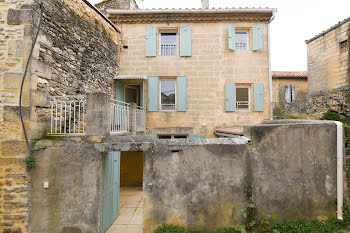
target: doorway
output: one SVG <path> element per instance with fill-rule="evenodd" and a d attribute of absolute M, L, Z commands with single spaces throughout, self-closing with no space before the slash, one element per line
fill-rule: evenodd
<path fill-rule="evenodd" d="M 143 180 L 143 152 L 129 151 L 116 152 L 120 155 L 119 159 L 120 163 L 118 167 L 117 166 L 113 167 L 119 171 L 114 173 L 117 177 L 118 182 L 117 183 L 116 192 L 118 196 L 112 196 L 116 200 L 108 202 L 118 207 L 117 216 L 112 214 L 111 213 L 112 218 L 106 218 L 110 220 L 108 227 L 100 232 L 113 233 L 142 233 L 143 209 L 143 194 L 142 190 Z M 110 214 L 107 207 L 103 205 L 102 208 L 102 219 L 105 212 Z M 105 174 L 111 171 L 104 171 L 109 169 L 107 164 L 104 163 L 104 167 L 103 170 Z M 104 178 L 108 179 L 108 175 L 103 177 Z M 108 180 L 105 182 L 108 183 Z"/>

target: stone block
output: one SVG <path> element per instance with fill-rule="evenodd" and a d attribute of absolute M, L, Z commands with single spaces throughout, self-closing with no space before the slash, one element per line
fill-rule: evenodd
<path fill-rule="evenodd" d="M 4 106 L 3 111 L 3 120 L 6 121 L 20 121 L 19 108 L 19 106 Z M 29 118 L 29 107 L 22 107 L 23 118 L 24 120 L 28 120 Z"/>
<path fill-rule="evenodd" d="M 30 51 L 31 41 L 29 40 L 25 41 L 21 40 L 13 40 L 8 42 L 8 55 L 11 56 L 22 57 L 26 57 L 28 56 Z"/>
<path fill-rule="evenodd" d="M 48 93 L 41 91 L 32 91 L 32 99 L 31 97 L 32 102 L 31 105 L 34 106 L 45 107 L 49 107 L 48 98 Z"/>
<path fill-rule="evenodd" d="M 20 10 L 10 9 L 8 11 L 7 20 L 7 24 L 10 25 L 17 25 L 21 24 L 21 12 Z"/>
<path fill-rule="evenodd" d="M 34 74 L 40 77 L 48 79 L 51 79 L 51 67 L 47 64 L 43 62 L 36 59 L 32 59 L 31 64 L 31 68 L 32 74 Z"/>
<path fill-rule="evenodd" d="M 4 73 L 3 76 L 3 87 L 5 90 L 10 89 L 14 89 L 19 90 L 19 88 L 20 88 L 23 76 L 23 73 L 14 73 L 10 72 L 12 73 Z M 31 87 L 29 86 L 30 82 L 28 80 L 28 73 L 24 84 L 24 90 L 27 90 Z"/>

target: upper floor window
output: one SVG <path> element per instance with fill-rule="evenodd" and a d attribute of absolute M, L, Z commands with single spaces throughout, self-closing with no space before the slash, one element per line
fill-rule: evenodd
<path fill-rule="evenodd" d="M 247 31 L 236 31 L 235 34 L 235 46 L 236 50 L 249 50 L 249 35 Z"/>
<path fill-rule="evenodd" d="M 290 85 L 286 85 L 285 88 L 285 99 L 286 103 L 291 103 L 295 102 L 295 86 L 291 84 Z"/>
<path fill-rule="evenodd" d="M 340 51 L 341 53 L 345 53 L 345 52 L 349 51 L 349 45 L 348 40 L 346 40 L 341 42 L 340 43 Z"/>
<path fill-rule="evenodd" d="M 250 87 L 246 86 L 237 86 L 236 89 L 236 109 L 239 110 L 250 110 Z"/>
<path fill-rule="evenodd" d="M 160 55 L 163 56 L 176 56 L 177 54 L 177 33 L 175 32 L 161 32 L 160 35 Z"/>
<path fill-rule="evenodd" d="M 160 110 L 163 111 L 171 111 L 175 110 L 176 102 L 176 80 L 174 79 L 163 79 L 165 80 L 160 80 L 160 90 L 161 88 L 160 97 Z"/>

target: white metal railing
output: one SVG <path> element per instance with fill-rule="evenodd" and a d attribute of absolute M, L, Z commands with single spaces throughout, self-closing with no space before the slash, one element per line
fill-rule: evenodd
<path fill-rule="evenodd" d="M 248 49 L 248 45 L 247 42 L 236 42 L 235 45 L 236 50 L 247 50 Z"/>
<path fill-rule="evenodd" d="M 176 106 L 175 104 L 161 104 L 160 106 L 160 110 L 163 111 L 171 111 L 175 110 Z"/>
<path fill-rule="evenodd" d="M 50 107 L 51 127 L 49 135 L 80 135 L 85 134 L 86 114 L 86 110 L 85 108 L 86 104 L 86 100 L 84 96 L 50 96 L 49 99 Z"/>
<path fill-rule="evenodd" d="M 236 108 L 239 109 L 249 109 L 249 101 L 236 101 Z"/>
<path fill-rule="evenodd" d="M 111 107 L 111 133 L 116 133 L 129 132 L 130 126 L 129 121 L 130 109 L 130 105 L 131 104 L 116 100 L 111 100 L 113 101 Z"/>
<path fill-rule="evenodd" d="M 146 130 L 146 112 L 144 108 L 139 106 L 136 109 L 136 129 L 137 131 L 142 130 Z"/>
<path fill-rule="evenodd" d="M 164 56 L 176 56 L 177 54 L 177 45 L 172 43 L 162 43 L 161 46 L 161 55 Z"/>

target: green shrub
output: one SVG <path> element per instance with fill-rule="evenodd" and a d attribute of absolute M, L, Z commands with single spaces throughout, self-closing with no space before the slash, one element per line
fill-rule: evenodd
<path fill-rule="evenodd" d="M 341 116 L 341 115 L 335 112 L 328 111 L 324 113 L 323 114 L 319 119 L 320 120 L 326 120 L 339 121 L 345 123 L 344 119 Z"/>

